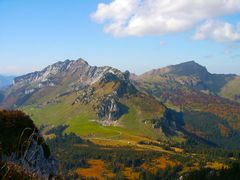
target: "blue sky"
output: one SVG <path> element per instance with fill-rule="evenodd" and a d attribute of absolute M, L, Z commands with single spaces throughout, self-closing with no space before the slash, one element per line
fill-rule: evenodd
<path fill-rule="evenodd" d="M 107 65 L 139 74 L 154 68 L 159 68 L 168 65 L 193 60 L 207 67 L 210 72 L 223 73 L 235 73 L 240 74 L 240 44 L 239 40 L 240 26 L 238 31 L 237 25 L 240 21 L 240 9 L 236 9 L 231 12 L 217 14 L 213 17 L 203 17 L 199 19 L 193 19 L 194 25 L 187 26 L 180 30 L 176 29 L 161 29 L 161 27 L 150 27 L 146 30 L 138 31 L 144 26 L 140 25 L 138 29 L 130 29 L 119 27 L 113 30 L 105 30 L 112 23 L 117 19 L 113 16 L 118 12 L 108 12 L 113 0 L 20 0 L 0 0 L 0 74 L 14 74 L 18 75 L 41 69 L 50 64 L 67 59 L 76 59 L 81 57 L 86 60 L 92 65 Z M 234 33 L 234 37 L 224 36 L 212 36 L 211 29 L 222 27 L 220 26 L 228 23 L 232 25 Z M 140 14 L 139 8 L 134 7 L 131 11 L 130 16 Z M 105 9 L 100 11 L 99 7 L 99 3 L 105 3 Z M 209 29 L 204 32 L 201 27 L 205 24 L 208 25 Z M 198 32 L 199 37 L 194 40 L 192 36 Z M 123 20 L 124 24 L 129 23 L 129 17 Z M 123 0 L 121 2 L 132 2 L 135 0 Z M 121 30 L 121 33 L 116 35 L 116 30 Z M 159 12 L 155 13 L 160 16 Z M 155 28 L 154 32 L 151 28 Z"/>

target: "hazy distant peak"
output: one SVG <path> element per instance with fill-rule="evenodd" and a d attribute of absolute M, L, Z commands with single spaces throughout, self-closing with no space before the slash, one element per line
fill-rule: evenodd
<path fill-rule="evenodd" d="M 205 70 L 207 71 L 206 67 L 203 66 L 192 60 L 193 61 L 189 61 L 174 65 L 169 66 L 167 67 L 173 68 L 175 68 L 171 70 L 178 70 L 176 69 L 181 70 L 179 69 L 185 70 L 183 69 L 188 70 L 194 69 L 197 70 Z M 190 69 L 187 69 L 188 68 Z"/>
<path fill-rule="evenodd" d="M 6 87 L 12 84 L 14 77 L 12 76 L 8 76 L 0 75 L 0 88 Z"/>
<path fill-rule="evenodd" d="M 203 66 L 199 64 L 194 61 L 187 61 L 189 62 L 180 63 L 182 64 L 173 65 L 168 67 L 170 70 L 169 74 L 170 73 L 182 76 L 188 75 L 186 76 L 192 75 L 196 75 L 200 76 L 204 75 L 208 75 L 210 74 L 206 68 L 206 67 Z"/>
<path fill-rule="evenodd" d="M 206 68 L 207 67 L 202 66 L 194 61 L 189 61 L 175 65 L 171 65 L 163 68 L 156 69 L 150 70 L 152 71 L 147 72 L 140 76 L 141 77 L 155 76 L 162 75 L 167 75 L 184 76 L 196 76 L 202 79 L 203 78 L 207 78 L 207 76 L 211 75 Z"/>
<path fill-rule="evenodd" d="M 193 60 L 189 61 L 187 61 L 176 65 L 187 64 L 188 64 L 191 65 L 189 64 L 193 65 L 197 65 L 202 66 Z"/>

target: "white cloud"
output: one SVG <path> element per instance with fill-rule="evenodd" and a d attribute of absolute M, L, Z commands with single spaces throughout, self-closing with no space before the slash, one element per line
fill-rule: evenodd
<path fill-rule="evenodd" d="M 108 4 L 100 3 L 98 6 L 97 10 L 91 15 L 92 19 L 99 23 L 104 24 L 104 28 L 105 32 L 113 34 L 115 36 L 133 36 L 156 35 L 160 35 L 177 32 L 184 31 L 194 27 L 197 23 L 223 15 L 228 15 L 240 11 L 240 0 L 114 0 Z"/>
<path fill-rule="evenodd" d="M 233 25 L 227 22 L 223 22 L 219 21 L 210 20 L 208 21 L 207 21 L 198 28 L 194 36 L 193 35 L 193 39 L 198 40 L 211 39 L 220 42 L 225 42 L 240 41 L 240 22 L 235 29 Z"/>
<path fill-rule="evenodd" d="M 112 19 L 112 20 L 117 22 L 126 21 L 136 10 L 139 4 L 140 0 L 116 0 L 108 4 L 100 3 L 97 10 L 92 16 L 95 20 L 99 22 L 103 22 L 108 19 Z"/>

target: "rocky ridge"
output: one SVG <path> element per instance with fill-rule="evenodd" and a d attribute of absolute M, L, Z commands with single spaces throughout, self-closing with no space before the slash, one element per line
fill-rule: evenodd
<path fill-rule="evenodd" d="M 96 83 L 85 87 L 83 90 L 78 92 L 79 95 L 74 102 L 73 105 L 78 103 L 87 104 L 91 104 L 96 113 L 96 114 L 99 119 L 106 120 L 116 120 L 120 118 L 125 112 L 126 107 L 120 102 L 122 97 L 135 94 L 137 91 L 135 87 L 134 87 L 129 79 L 130 74 L 127 70 L 124 74 L 118 70 L 114 69 L 110 69 L 110 71 L 106 72 Z M 110 86 L 108 91 L 103 92 L 99 94 L 99 89 L 104 89 L 108 86 Z"/>
<path fill-rule="evenodd" d="M 43 92 L 49 89 L 49 91 L 56 91 L 57 95 L 40 104 L 39 108 L 50 103 L 58 103 L 60 98 L 75 92 L 78 96 L 71 105 L 75 105 L 78 103 L 87 104 L 91 103 L 93 108 L 96 112 L 96 115 L 99 119 L 116 120 L 124 114 L 124 110 L 123 106 L 120 102 L 120 99 L 126 94 L 135 94 L 137 91 L 129 79 L 130 73 L 127 71 L 123 73 L 119 70 L 111 67 L 106 66 L 102 67 L 90 66 L 87 62 L 82 59 L 75 60 L 67 60 L 63 62 L 58 62 L 45 68 L 41 71 L 34 72 L 23 76 L 17 77 L 14 79 L 14 83 L 8 90 L 3 99 L 2 107 L 18 107 L 26 104 L 36 99 L 35 96 L 41 97 Z M 114 84 L 114 86 L 108 88 L 108 92 L 98 93 L 99 89 L 109 86 L 109 84 Z"/>

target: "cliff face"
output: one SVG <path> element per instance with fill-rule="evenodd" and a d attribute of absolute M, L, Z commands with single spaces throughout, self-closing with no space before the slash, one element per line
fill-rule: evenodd
<path fill-rule="evenodd" d="M 1 163 L 5 164 L 9 164 L 9 163 L 13 164 L 22 168 L 22 170 L 32 175 L 37 178 L 48 179 L 49 177 L 53 177 L 58 175 L 58 164 L 57 160 L 52 157 L 50 151 L 48 147 L 45 143 L 39 132 L 29 117 L 19 111 L 0 111 L 0 129 L 1 159 Z"/>
<path fill-rule="evenodd" d="M 97 112 L 97 116 L 101 119 L 114 120 L 116 120 L 122 116 L 123 114 L 124 113 L 120 103 L 119 103 L 117 99 L 114 98 L 114 96 L 107 96 L 100 99 L 99 98 L 99 102 L 96 108 Z"/>
<path fill-rule="evenodd" d="M 137 89 L 134 87 L 129 79 L 129 72 L 127 71 L 123 73 L 117 69 L 109 68 L 106 72 L 99 77 L 97 81 L 88 85 L 82 90 L 78 91 L 79 95 L 74 102 L 73 105 L 80 103 L 85 105 L 90 104 L 93 108 L 96 113 L 97 118 L 103 120 L 110 120 L 114 121 L 120 118 L 125 112 L 126 107 L 121 103 L 121 99 L 128 96 L 135 95 L 138 93 Z"/>
<path fill-rule="evenodd" d="M 58 161 L 51 156 L 46 157 L 45 154 L 43 146 L 36 141 L 37 140 L 32 139 L 30 142 L 28 149 L 20 156 L 19 157 L 17 153 L 13 153 L 10 155 L 2 155 L 2 162 L 11 163 L 12 163 L 19 166 L 25 171 L 37 177 L 45 179 L 50 179 L 48 178 L 54 177 L 58 175 Z"/>

